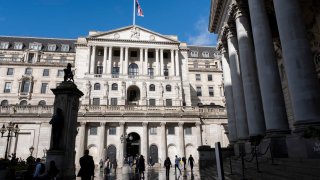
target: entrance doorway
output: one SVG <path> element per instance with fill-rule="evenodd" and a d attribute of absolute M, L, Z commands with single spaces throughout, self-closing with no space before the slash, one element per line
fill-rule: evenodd
<path fill-rule="evenodd" d="M 111 162 L 115 162 L 116 160 L 116 151 L 117 153 L 116 148 L 114 145 L 110 145 L 107 150 L 107 156 L 105 158 L 109 157 L 109 158 Z"/>
<path fill-rule="evenodd" d="M 129 134 L 128 135 L 128 136 L 126 140 L 127 141 L 126 148 L 126 153 L 127 157 L 134 156 L 138 154 L 140 154 L 140 138 L 139 134 L 133 132 Z"/>

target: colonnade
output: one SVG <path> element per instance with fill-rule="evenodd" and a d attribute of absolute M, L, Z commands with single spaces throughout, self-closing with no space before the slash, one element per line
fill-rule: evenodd
<path fill-rule="evenodd" d="M 229 123 L 229 137 L 231 142 L 236 142 L 260 135 L 266 135 L 285 134 L 290 132 L 286 112 L 278 66 L 274 48 L 270 25 L 269 24 L 265 2 L 264 0 L 249 0 L 247 5 L 244 0 L 237 0 L 230 6 L 229 13 L 229 18 L 222 31 L 222 37 L 218 47 L 222 54 L 222 58 L 225 90 Z M 315 67 L 312 60 L 312 56 L 302 15 L 298 0 L 273 0 L 274 7 L 283 54 L 284 67 L 288 83 L 289 92 L 292 104 L 295 126 L 296 131 L 307 125 L 320 124 L 320 89 L 316 74 Z"/>

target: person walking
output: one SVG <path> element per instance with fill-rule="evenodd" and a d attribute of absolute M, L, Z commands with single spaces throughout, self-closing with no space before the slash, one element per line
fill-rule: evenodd
<path fill-rule="evenodd" d="M 145 164 L 145 160 L 143 156 L 144 155 L 140 155 L 139 164 L 138 165 L 139 173 L 141 178 L 144 179 Z"/>
<path fill-rule="evenodd" d="M 186 157 L 182 157 L 182 161 L 184 166 L 184 170 L 186 170 Z"/>
<path fill-rule="evenodd" d="M 111 163 L 109 159 L 109 157 L 107 157 L 106 161 L 105 159 L 104 168 L 104 175 L 107 176 L 108 176 L 111 170 Z"/>
<path fill-rule="evenodd" d="M 82 156 L 79 161 L 80 165 L 80 169 L 78 173 L 78 177 L 81 177 L 82 180 L 91 180 L 92 176 L 94 176 L 94 170 L 95 166 L 94 164 L 93 157 L 89 155 L 89 150 L 85 150 L 83 158 Z"/>
<path fill-rule="evenodd" d="M 181 158 L 179 158 L 176 154 L 175 159 L 175 173 L 176 175 L 176 171 L 177 167 L 180 173 L 181 176 L 181 171 L 179 166 L 180 164 Z"/>
<path fill-rule="evenodd" d="M 114 173 L 116 176 L 117 166 L 118 166 L 117 161 L 115 158 L 113 162 Z"/>
<path fill-rule="evenodd" d="M 190 157 L 188 159 L 188 163 L 191 169 L 191 171 L 193 171 L 194 161 L 194 159 L 190 153 Z"/>
<path fill-rule="evenodd" d="M 41 164 L 41 159 L 39 158 L 37 158 L 36 161 L 35 171 L 33 175 L 33 178 L 36 179 L 40 178 L 43 174 L 45 171 L 45 166 L 42 162 Z"/>
<path fill-rule="evenodd" d="M 170 167 L 172 167 L 172 164 L 169 157 L 168 156 L 164 162 L 164 166 L 166 169 L 166 177 L 168 178 L 169 177 Z"/>
<path fill-rule="evenodd" d="M 151 166 L 152 168 L 153 164 L 152 157 L 150 155 L 149 160 L 149 164 L 148 162 L 150 168 Z"/>

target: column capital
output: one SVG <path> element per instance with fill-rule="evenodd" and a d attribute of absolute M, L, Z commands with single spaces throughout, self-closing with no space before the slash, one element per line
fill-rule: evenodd
<path fill-rule="evenodd" d="M 105 126 L 106 124 L 106 122 L 100 122 L 100 126 Z"/>
<path fill-rule="evenodd" d="M 148 124 L 148 122 L 142 122 L 142 126 L 147 126 Z"/>
<path fill-rule="evenodd" d="M 183 127 L 184 123 L 185 122 L 179 122 L 178 125 L 179 127 Z"/>
<path fill-rule="evenodd" d="M 195 124 L 198 128 L 201 124 L 201 122 L 195 122 Z"/>
<path fill-rule="evenodd" d="M 121 126 L 124 126 L 125 124 L 125 122 L 119 122 L 120 127 Z"/>
<path fill-rule="evenodd" d="M 236 19 L 243 16 L 248 16 L 248 5 L 242 0 L 236 0 L 236 2 L 232 3 L 229 8 L 229 12 L 228 12 L 230 16 L 230 17 L 234 17 Z"/>
<path fill-rule="evenodd" d="M 221 54 L 227 53 L 227 44 L 225 40 L 220 40 L 222 41 L 219 41 L 217 46 L 217 50 L 219 50 Z"/>
<path fill-rule="evenodd" d="M 236 27 L 235 22 L 234 20 L 229 20 L 228 23 L 223 26 L 223 36 L 224 36 L 228 39 L 230 39 L 234 37 L 237 37 L 236 31 Z"/>
<path fill-rule="evenodd" d="M 162 127 L 166 125 L 166 122 L 160 122 L 160 126 Z"/>
<path fill-rule="evenodd" d="M 86 124 L 86 122 L 80 122 L 81 127 L 82 126 L 85 126 Z"/>

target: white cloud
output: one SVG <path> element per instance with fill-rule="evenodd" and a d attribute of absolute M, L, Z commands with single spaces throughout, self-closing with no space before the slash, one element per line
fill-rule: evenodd
<path fill-rule="evenodd" d="M 215 45 L 216 41 L 216 39 L 215 35 L 211 34 L 208 30 L 208 21 L 205 19 L 207 18 L 201 17 L 203 18 L 199 18 L 199 19 L 194 25 L 196 33 L 195 35 L 189 36 L 188 40 L 190 45 Z"/>

